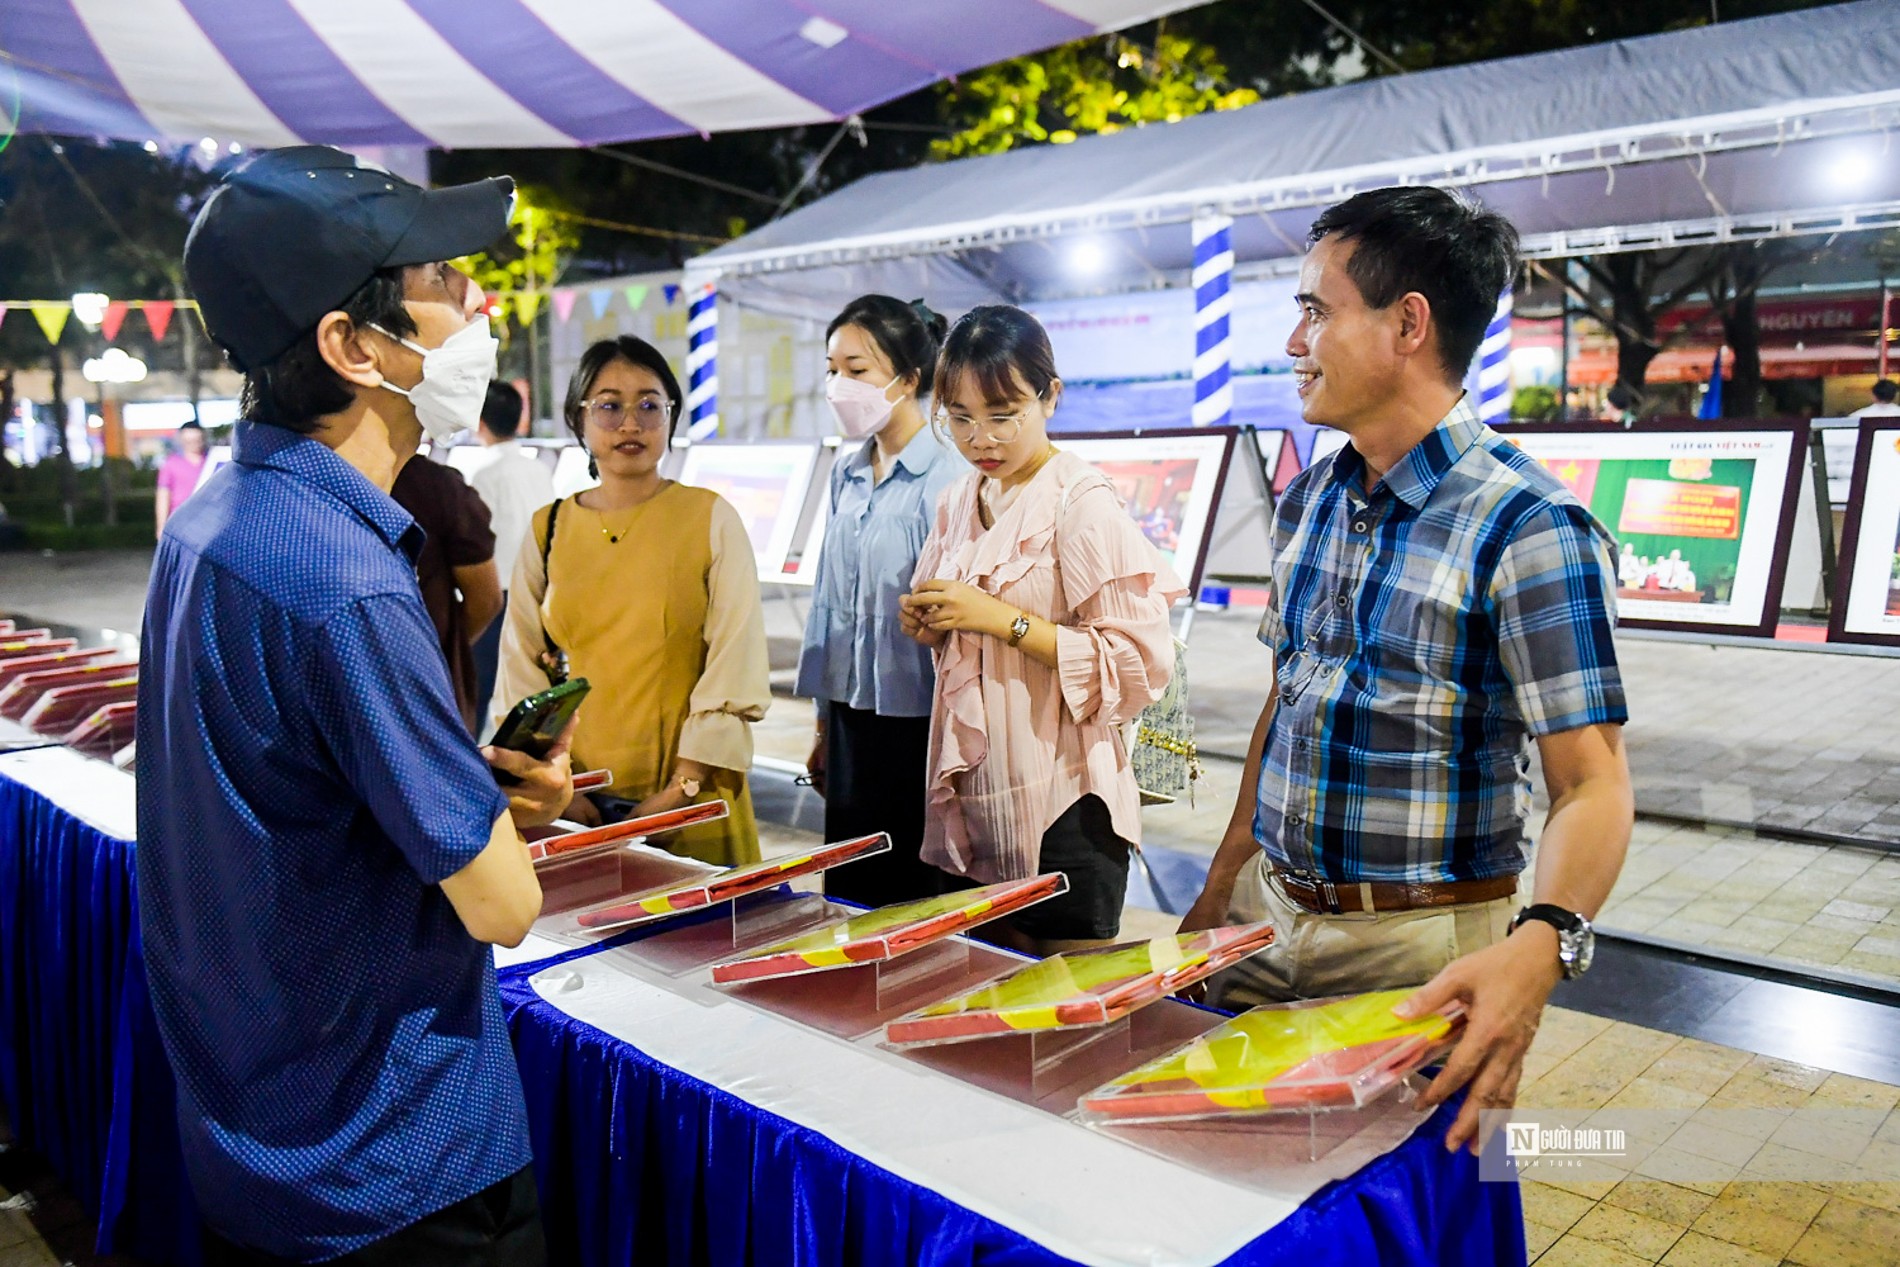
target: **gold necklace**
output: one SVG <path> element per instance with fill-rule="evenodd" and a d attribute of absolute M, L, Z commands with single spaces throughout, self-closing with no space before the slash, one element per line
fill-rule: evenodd
<path fill-rule="evenodd" d="M 630 531 L 641 510 L 666 488 L 671 481 L 662 481 L 658 489 L 632 507 L 628 513 L 628 518 L 618 532 L 611 531 L 608 526 L 607 516 L 605 510 L 595 511 L 601 518 L 600 531 L 610 544 L 618 544 Z"/>

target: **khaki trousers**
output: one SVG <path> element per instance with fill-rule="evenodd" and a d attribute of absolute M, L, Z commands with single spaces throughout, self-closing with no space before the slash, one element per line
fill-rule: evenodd
<path fill-rule="evenodd" d="M 1238 877 L 1227 920 L 1234 924 L 1271 921 L 1276 931 L 1273 945 L 1211 979 L 1209 1001 L 1234 1011 L 1262 1004 L 1422 985 L 1453 960 L 1505 939 L 1519 900 L 1514 895 L 1483 902 L 1410 911 L 1326 915 L 1310 913 L 1290 900 L 1274 879 L 1263 852 Z"/>

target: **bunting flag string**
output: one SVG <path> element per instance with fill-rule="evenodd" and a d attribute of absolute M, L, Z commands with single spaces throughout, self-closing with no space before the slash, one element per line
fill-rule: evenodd
<path fill-rule="evenodd" d="M 631 311 L 638 312 L 643 306 L 649 291 L 648 285 L 628 285 L 623 292 Z"/>
<path fill-rule="evenodd" d="M 578 295 L 577 291 L 570 289 L 558 289 L 551 292 L 552 306 L 557 317 L 560 321 L 565 322 L 569 320 Z"/>
<path fill-rule="evenodd" d="M 159 301 L 148 301 L 142 306 L 142 310 L 155 341 L 163 341 L 176 305 L 173 301 L 161 300 Z"/>
<path fill-rule="evenodd" d="M 603 287 L 591 289 L 588 293 L 595 320 L 599 320 L 603 318 L 611 302 L 612 296 L 612 290 Z"/>
<path fill-rule="evenodd" d="M 130 308 L 126 301 L 112 301 L 107 305 L 101 321 L 100 328 L 108 342 L 115 341 Z"/>
<path fill-rule="evenodd" d="M 49 343 L 57 345 L 72 310 L 70 302 L 50 301 L 31 301 L 28 305 Z"/>

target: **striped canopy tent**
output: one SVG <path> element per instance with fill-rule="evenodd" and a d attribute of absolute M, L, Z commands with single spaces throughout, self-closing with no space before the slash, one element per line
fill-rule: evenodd
<path fill-rule="evenodd" d="M 688 263 L 689 283 L 717 283 L 722 300 L 788 316 L 820 319 L 856 293 L 928 294 L 946 310 L 997 300 L 1034 304 L 1080 296 L 1192 287 L 1201 308 L 1180 367 L 1197 378 L 1196 422 L 1217 419 L 1225 346 L 1223 269 L 1234 282 L 1281 276 L 1297 267 L 1307 229 L 1320 209 L 1360 189 L 1415 182 L 1464 187 L 1519 225 L 1528 255 L 1544 257 L 1900 226 L 1900 7 L 1891 0 L 1865 1 L 1506 60 L 1386 77 L 1075 142 L 869 176 Z"/>
<path fill-rule="evenodd" d="M 560 147 L 814 123 L 844 118 L 969 69 L 1191 7 L 1202 0 L 546 0 L 7 0 L 0 4 L 0 127 L 16 106 L 22 131 L 169 143 L 268 146 L 317 141 L 347 147 Z"/>

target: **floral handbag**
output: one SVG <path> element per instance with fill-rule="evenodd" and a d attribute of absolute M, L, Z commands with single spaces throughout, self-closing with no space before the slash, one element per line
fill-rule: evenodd
<path fill-rule="evenodd" d="M 1186 646 L 1178 638 L 1174 642 L 1175 659 L 1172 680 L 1163 695 L 1137 717 L 1131 761 L 1143 804 L 1169 804 L 1186 792 L 1192 805 L 1193 784 L 1202 776 L 1188 700 Z"/>

